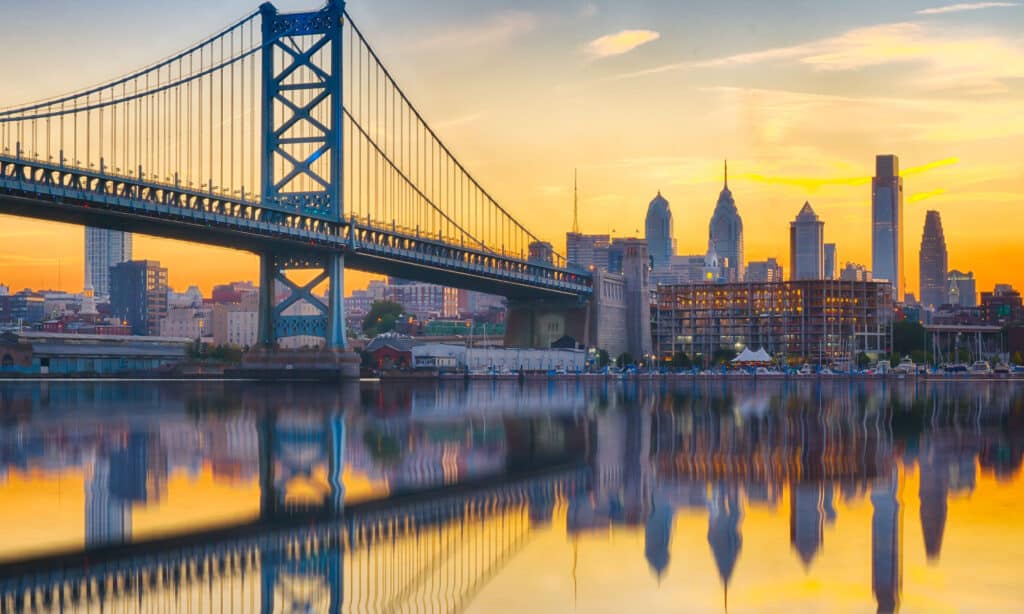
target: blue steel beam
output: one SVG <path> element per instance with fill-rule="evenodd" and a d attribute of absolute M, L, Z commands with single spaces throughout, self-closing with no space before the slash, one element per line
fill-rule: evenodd
<path fill-rule="evenodd" d="M 349 267 L 373 273 L 388 274 L 519 298 L 568 297 L 590 298 L 592 279 L 588 273 L 523 260 L 441 238 L 425 237 L 396 225 L 380 227 L 349 219 L 334 222 L 299 214 L 287 214 L 260 203 L 221 194 L 39 161 L 0 155 L 0 211 L 21 216 L 123 230 L 262 253 L 278 250 L 322 255 L 343 254 Z"/>

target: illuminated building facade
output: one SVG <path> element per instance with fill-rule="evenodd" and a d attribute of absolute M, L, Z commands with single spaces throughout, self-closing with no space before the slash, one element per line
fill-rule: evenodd
<path fill-rule="evenodd" d="M 699 356 L 711 357 L 717 350 L 740 350 L 745 347 L 763 348 L 772 355 L 785 355 L 823 363 L 833 360 L 852 357 L 861 352 L 889 352 L 893 314 L 892 287 L 880 282 L 824 280 L 805 280 L 779 283 L 744 283 L 658 286 L 653 318 L 655 352 L 662 359 L 670 358 L 677 352 L 684 352 L 692 358 Z"/>

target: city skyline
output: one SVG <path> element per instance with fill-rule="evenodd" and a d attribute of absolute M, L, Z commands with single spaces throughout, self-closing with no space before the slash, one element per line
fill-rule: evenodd
<path fill-rule="evenodd" d="M 1021 6 L 936 11 L 942 3 L 912 1 L 885 13 L 836 6 L 807 16 L 788 5 L 769 15 L 759 6 L 735 18 L 736 11 L 698 11 L 682 20 L 677 8 L 571 3 L 527 4 L 512 14 L 500 3 L 449 6 L 434 16 L 420 10 L 399 11 L 399 2 L 349 3 L 349 8 L 389 53 L 385 58 L 455 152 L 510 209 L 543 238 L 557 245 L 572 221 L 571 168 L 580 168 L 580 222 L 582 232 L 640 236 L 647 202 L 658 189 L 673 203 L 679 254 L 705 252 L 704 232 L 721 185 L 721 158 L 734 162 L 729 184 L 744 219 L 746 262 L 774 257 L 789 270 L 785 217 L 776 214 L 810 199 L 825 222 L 848 230 L 838 245 L 843 260 L 870 265 L 870 159 L 880 152 L 901 156 L 907 196 L 903 237 L 907 289 L 918 287 L 913 246 L 928 208 L 942 211 L 952 266 L 974 271 L 982 289 L 1001 281 L 1024 286 L 1024 275 L 1006 265 L 1020 256 L 1011 223 L 1024 181 L 1008 156 L 1024 133 L 1024 124 L 1013 111 L 1020 102 L 1011 80 L 1024 72 L 1024 50 L 1008 35 L 1024 21 Z M 184 17 L 185 11 L 143 2 L 132 19 L 166 23 L 165 34 L 155 41 L 134 35 L 71 6 L 50 37 L 38 38 L 36 7 L 15 6 L 0 32 L 27 53 L 28 61 L 0 69 L 5 88 L 0 104 L 11 104 L 96 82 L 185 45 L 197 27 L 212 31 L 255 5 L 238 0 Z M 0 278 L 14 287 L 82 289 L 82 232 L 76 227 L 4 217 Z M 210 286 L 232 279 L 257 279 L 259 264 L 253 255 L 136 236 L 136 257 L 160 260 L 169 270 L 172 287 Z M 83 63 L 39 71 L 69 51 L 58 32 L 78 22 L 92 26 L 74 50 Z M 490 64 L 511 62 L 506 84 L 496 91 Z M 403 40 L 411 30 L 433 25 L 439 34 L 426 40 Z M 955 50 L 972 48 L 1003 61 L 976 63 Z M 691 21 L 723 27 L 721 41 L 702 35 Z M 740 36 L 751 27 L 795 18 L 775 33 L 761 26 L 756 37 Z M 369 276 L 352 273 L 345 292 L 365 286 Z M 440 69 L 432 59 L 458 67 L 456 78 Z M 542 52 L 554 59 L 547 70 L 537 72 Z M 284 10 L 309 7 L 297 1 L 281 3 Z M 637 27 L 658 28 L 637 39 Z M 428 87 L 434 77 L 446 82 L 444 88 Z M 609 127 L 605 132 L 588 129 L 597 121 Z M 881 124 L 866 119 L 879 113 L 888 119 Z"/>

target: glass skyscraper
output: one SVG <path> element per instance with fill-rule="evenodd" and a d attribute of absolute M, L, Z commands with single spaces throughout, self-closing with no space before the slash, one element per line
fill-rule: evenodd
<path fill-rule="evenodd" d="M 675 242 L 673 236 L 673 222 L 669 202 L 663 197 L 659 191 L 656 197 L 650 202 L 645 221 L 645 237 L 648 244 L 649 253 L 655 270 L 666 269 L 670 266 L 675 250 Z"/>
<path fill-rule="evenodd" d="M 838 273 L 837 252 L 835 243 L 826 243 L 824 246 L 824 278 L 831 280 L 838 278 Z"/>
<path fill-rule="evenodd" d="M 791 280 L 818 280 L 824 278 L 824 253 L 823 230 L 824 224 L 815 213 L 809 203 L 805 202 L 801 210 L 794 221 L 790 225 L 790 254 Z"/>
<path fill-rule="evenodd" d="M 110 280 L 110 268 L 120 263 L 132 260 L 132 234 L 123 232 L 97 228 L 85 227 L 85 286 L 92 289 L 97 295 L 106 296 L 111 295 Z"/>
<path fill-rule="evenodd" d="M 744 274 L 743 224 L 732 194 L 728 186 L 728 172 L 726 163 L 724 175 L 724 185 L 717 202 L 709 227 L 709 240 L 715 251 L 720 258 L 726 258 L 731 278 L 736 281 L 742 281 Z"/>
<path fill-rule="evenodd" d="M 926 307 L 937 307 L 947 302 L 947 294 L 948 254 L 943 231 L 940 214 L 936 211 L 927 211 L 919 255 L 920 289 L 920 302 Z"/>
<path fill-rule="evenodd" d="M 892 155 L 877 155 L 876 160 L 876 173 L 872 183 L 872 271 L 875 280 L 884 279 L 892 284 L 895 300 L 902 300 L 904 294 L 903 235 L 903 188 L 899 170 L 898 156 Z"/>

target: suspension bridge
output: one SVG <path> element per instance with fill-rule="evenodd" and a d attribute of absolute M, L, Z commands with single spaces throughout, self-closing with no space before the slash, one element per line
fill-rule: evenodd
<path fill-rule="evenodd" d="M 287 336 L 323 336 L 329 349 L 345 348 L 343 281 L 345 267 L 497 294 L 518 300 L 588 300 L 593 293 L 590 273 L 575 270 L 505 209 L 455 157 L 400 87 L 348 13 L 342 0 L 329 0 L 320 11 L 284 14 L 269 3 L 222 31 L 163 60 L 100 85 L 42 101 L 0 110 L 0 213 L 114 229 L 251 251 L 261 256 L 259 338 L 266 347 Z M 314 306 L 317 315 L 286 315 L 285 310 L 300 301 Z M 294 280 L 296 270 L 316 271 L 309 283 Z M 291 294 L 279 303 L 272 288 L 282 283 Z"/>

